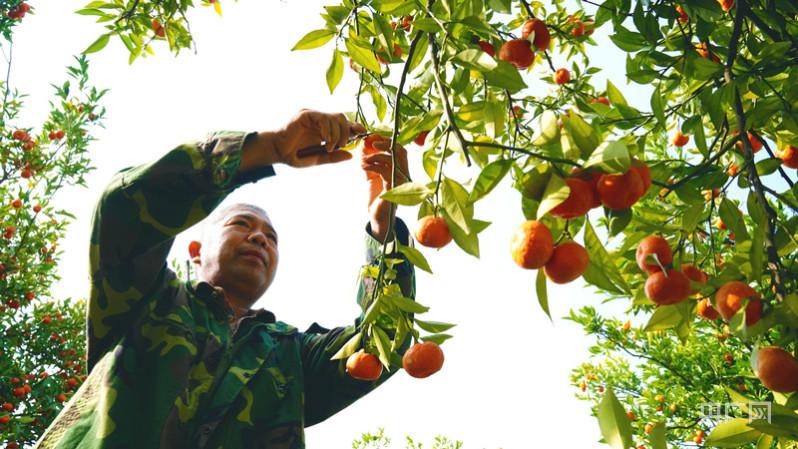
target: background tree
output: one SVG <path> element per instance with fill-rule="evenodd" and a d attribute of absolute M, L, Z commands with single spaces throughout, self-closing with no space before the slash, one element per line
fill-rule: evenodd
<path fill-rule="evenodd" d="M 91 128 L 100 124 L 104 111 L 98 102 L 105 92 L 90 86 L 88 76 L 88 64 L 85 57 L 76 58 L 74 65 L 67 68 L 68 80 L 55 86 L 50 115 L 40 124 L 19 123 L 18 115 L 24 105 L 23 98 L 8 82 L 13 54 L 12 36 L 14 27 L 35 11 L 25 3 L 3 1 L 0 31 L 6 40 L 1 45 L 8 64 L 5 81 L 0 84 L 4 101 L 0 113 L 0 221 L 2 227 L 0 245 L 0 444 L 10 449 L 33 443 L 85 377 L 84 350 L 85 301 L 59 297 L 49 289 L 55 280 L 59 254 L 58 245 L 72 216 L 53 202 L 53 198 L 64 186 L 84 185 L 84 176 L 92 169 L 86 153 L 91 137 L 88 133 Z"/>

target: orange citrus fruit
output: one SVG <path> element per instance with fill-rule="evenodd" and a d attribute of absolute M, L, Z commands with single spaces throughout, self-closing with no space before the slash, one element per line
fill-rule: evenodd
<path fill-rule="evenodd" d="M 553 251 L 553 237 L 547 226 L 541 222 L 534 220 L 528 220 L 517 228 L 512 237 L 510 246 L 513 259 L 520 267 L 527 269 L 537 269 L 543 267 L 548 261 L 552 255 Z"/>

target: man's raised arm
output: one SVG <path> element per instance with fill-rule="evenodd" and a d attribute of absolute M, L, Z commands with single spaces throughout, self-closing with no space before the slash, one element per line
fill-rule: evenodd
<path fill-rule="evenodd" d="M 351 153 L 331 150 L 348 140 L 350 127 L 357 132 L 366 131 L 357 125 L 349 124 L 343 116 L 303 110 L 280 131 L 258 133 L 220 132 L 211 134 L 205 141 L 178 146 L 156 161 L 117 172 L 103 192 L 94 212 L 90 248 L 90 265 L 91 287 L 88 317 L 88 365 L 90 370 L 104 353 L 112 348 L 142 311 L 146 302 L 162 289 L 174 288 L 175 274 L 167 268 L 166 259 L 176 235 L 205 218 L 228 194 L 241 185 L 274 175 L 272 165 L 278 162 L 298 167 L 303 167 L 351 159 Z M 300 159 L 296 153 L 299 149 L 317 144 L 327 141 L 328 153 Z"/>

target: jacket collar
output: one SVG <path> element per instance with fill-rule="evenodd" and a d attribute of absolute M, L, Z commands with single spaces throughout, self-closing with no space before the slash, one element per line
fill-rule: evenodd
<path fill-rule="evenodd" d="M 207 281 L 189 280 L 186 284 L 187 289 L 197 298 L 206 303 L 208 307 L 217 318 L 221 320 L 227 320 L 233 315 L 233 311 L 225 301 L 223 294 Z M 276 316 L 271 312 L 265 309 L 251 309 L 246 312 L 244 316 L 252 316 L 256 320 L 265 323 L 276 323 Z"/>

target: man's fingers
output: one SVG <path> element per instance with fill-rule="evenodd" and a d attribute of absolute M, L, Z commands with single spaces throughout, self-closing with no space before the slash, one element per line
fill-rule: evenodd
<path fill-rule="evenodd" d="M 339 129 L 340 129 L 339 138 L 335 145 L 338 147 L 342 147 L 347 145 L 349 139 L 352 132 L 353 132 L 349 124 L 349 122 L 344 115 L 339 113 L 335 116 Z"/>
<path fill-rule="evenodd" d="M 341 132 L 339 125 L 336 120 L 332 117 L 325 117 L 325 121 L 328 123 L 329 131 L 329 136 L 325 139 L 327 151 L 331 152 L 337 147 Z"/>
<path fill-rule="evenodd" d="M 322 116 L 316 120 L 318 128 L 319 135 L 322 141 L 326 141 L 329 146 L 331 133 L 330 130 L 330 124 L 326 117 Z"/>
<path fill-rule="evenodd" d="M 317 165 L 325 164 L 334 163 L 340 162 L 352 159 L 353 156 L 351 152 L 347 151 L 338 150 L 334 150 L 334 151 L 319 155 L 317 161 Z"/>
<path fill-rule="evenodd" d="M 369 130 L 364 126 L 358 123 L 354 122 L 348 122 L 348 127 L 356 134 L 366 134 Z"/>
<path fill-rule="evenodd" d="M 373 147 L 376 149 L 385 151 L 390 153 L 391 143 L 390 139 L 383 141 L 378 141 L 373 144 Z M 407 152 L 406 148 L 401 145 L 397 144 L 396 149 L 397 156 L 403 158 L 407 158 Z"/>

